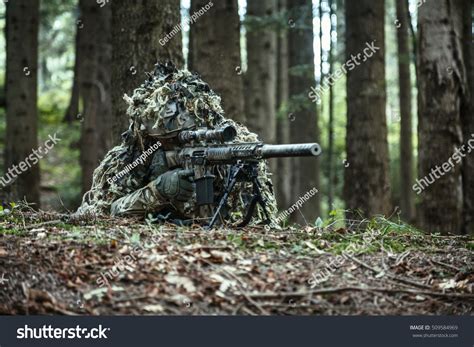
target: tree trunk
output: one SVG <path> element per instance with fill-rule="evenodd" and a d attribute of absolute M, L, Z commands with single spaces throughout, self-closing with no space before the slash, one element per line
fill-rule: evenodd
<path fill-rule="evenodd" d="M 247 45 L 248 63 L 247 78 L 249 98 L 245 100 L 246 106 L 248 103 L 247 121 L 252 130 L 256 132 L 262 140 L 268 143 L 275 143 L 276 139 L 276 116 L 275 112 L 276 98 L 276 83 L 277 61 L 276 55 L 277 43 L 277 32 L 269 25 L 263 26 L 247 27 Z M 270 18 L 276 14 L 277 10 L 277 0 L 249 0 L 247 7 L 247 15 L 249 19 L 253 19 L 253 22 L 260 21 Z"/>
<path fill-rule="evenodd" d="M 358 210 L 365 216 L 371 216 L 377 214 L 388 214 L 390 209 L 389 163 L 388 150 L 386 116 L 386 102 L 384 17 L 385 1 L 360 0 L 360 1 L 346 1 L 346 59 L 352 63 L 346 63 L 347 73 L 347 124 L 346 147 L 347 159 L 345 173 L 344 189 L 346 206 L 349 210 Z"/>
<path fill-rule="evenodd" d="M 291 2 L 290 14 L 295 22 L 295 26 L 289 29 L 288 39 L 289 45 L 289 60 L 290 74 L 289 83 L 290 103 L 294 119 L 290 124 L 290 138 L 292 143 L 311 142 L 317 142 L 319 138 L 317 107 L 311 100 L 308 95 L 315 83 L 315 67 L 314 63 L 312 15 L 312 2 L 308 0 L 295 0 Z M 295 201 L 314 188 L 320 190 L 319 179 L 319 158 L 295 158 L 293 162 L 292 201 Z M 302 208 L 293 214 L 292 218 L 299 222 L 313 222 L 320 214 L 319 193 L 303 204 Z"/>
<path fill-rule="evenodd" d="M 191 28 L 195 25 L 191 23 L 190 22 L 190 27 L 188 33 L 188 41 L 187 62 L 187 69 L 190 70 L 195 65 L 193 59 L 193 53 L 195 50 L 194 45 L 196 40 L 194 38 L 195 32 L 196 31 Z M 190 0 L 189 17 L 191 21 L 191 16 L 199 10 L 197 2 L 198 1 Z"/>
<path fill-rule="evenodd" d="M 112 145 L 111 132 L 107 129 L 111 121 L 110 74 L 108 68 L 111 62 L 111 13 L 110 6 L 98 7 L 96 0 L 80 0 L 79 5 L 81 16 L 78 28 L 78 42 L 77 51 L 82 58 L 77 69 L 78 92 L 79 98 L 82 102 L 83 109 L 79 118 L 82 123 L 81 136 L 81 147 L 80 160 L 82 175 L 82 189 L 83 193 L 89 190 L 92 184 L 92 175 L 99 162 Z"/>
<path fill-rule="evenodd" d="M 419 178 L 415 186 L 421 198 L 420 211 L 420 223 L 426 232 L 458 233 L 461 222 L 462 194 L 461 166 L 453 162 L 453 155 L 462 144 L 462 133 L 460 120 L 461 110 L 462 92 L 465 88 L 465 75 L 462 55 L 462 2 L 451 0 L 445 1 L 427 2 L 419 8 L 418 19 L 419 30 L 418 47 L 418 63 L 419 85 L 418 101 L 419 119 L 418 135 L 419 143 Z"/>
<path fill-rule="evenodd" d="M 65 114 L 63 121 L 67 123 L 71 123 L 76 120 L 80 118 L 79 112 L 80 84 L 80 76 L 84 75 L 88 72 L 83 71 L 81 63 L 83 58 L 79 49 L 78 48 L 83 45 L 82 42 L 87 39 L 83 38 L 84 28 L 79 28 L 82 26 L 79 21 L 76 29 L 75 48 L 76 46 L 75 54 L 75 58 L 74 73 L 73 82 L 71 90 L 71 96 L 68 107 Z"/>
<path fill-rule="evenodd" d="M 318 10 L 319 20 L 319 32 L 320 50 L 319 54 L 320 54 L 320 85 L 321 87 L 324 79 L 323 67 L 324 53 L 323 44 L 322 46 L 323 38 L 323 27 L 322 23 L 323 17 L 323 0 L 319 0 L 319 6 Z M 321 98 L 320 114 L 322 115 L 323 111 L 323 101 Z"/>
<path fill-rule="evenodd" d="M 278 34 L 277 70 L 277 136 L 277 143 L 290 143 L 290 138 L 288 112 L 289 87 L 288 64 L 288 38 L 286 29 L 282 29 Z M 291 162 L 291 158 L 279 158 L 277 161 L 277 168 L 275 174 L 276 179 L 274 180 L 276 188 L 275 188 L 278 206 L 286 208 L 290 205 L 291 177 L 292 177 Z M 287 10 L 287 0 L 278 0 L 279 13 L 285 13 Z"/>
<path fill-rule="evenodd" d="M 35 203 L 38 209 L 40 200 L 40 177 L 39 164 L 31 157 L 32 151 L 38 148 L 37 130 L 38 126 L 37 98 L 38 62 L 38 42 L 39 0 L 17 0 L 7 2 L 6 29 L 7 36 L 6 79 L 6 110 L 7 116 L 6 139 L 6 172 L 9 171 L 10 182 L 1 181 L 8 184 L 7 190 L 12 200 L 25 199 L 30 203 Z"/>
<path fill-rule="evenodd" d="M 128 118 L 126 114 L 127 107 L 122 98 L 125 93 L 129 94 L 145 80 L 145 72 L 152 71 L 157 61 L 171 61 L 178 67 L 183 67 L 182 36 L 180 26 L 180 0 L 172 0 L 149 1 L 143 0 L 129 1 L 123 0 L 113 0 L 110 4 L 112 8 L 112 45 L 113 49 L 112 68 L 112 100 L 114 121 L 113 126 L 114 142 L 118 144 L 121 135 L 128 127 Z"/>
<path fill-rule="evenodd" d="M 329 110 L 328 133 L 328 151 L 327 155 L 328 175 L 328 209 L 330 212 L 333 208 L 334 202 L 334 187 L 335 183 L 334 164 L 334 88 L 333 84 L 330 84 L 329 95 Z M 329 0 L 330 14 L 331 25 L 330 32 L 329 66 L 329 76 L 333 76 L 334 66 L 334 44 L 332 38 L 332 34 L 336 29 L 333 23 L 333 19 L 334 10 L 333 5 L 333 0 Z"/>
<path fill-rule="evenodd" d="M 468 79 L 469 93 L 465 93 L 465 96 L 461 115 L 464 140 L 465 143 L 471 141 L 472 146 L 474 146 L 474 140 L 471 140 L 474 133 L 474 75 L 473 71 L 474 63 L 474 45 L 472 41 L 472 0 L 464 0 L 464 35 L 463 39 L 464 45 L 464 60 L 466 67 L 466 75 Z M 474 234 L 474 157 L 472 154 L 465 157 L 463 163 L 463 196 L 464 200 L 463 205 L 463 233 Z"/>
<path fill-rule="evenodd" d="M 97 131 L 99 135 L 99 151 L 98 155 L 100 160 L 104 157 L 107 152 L 114 146 L 115 140 L 111 129 L 111 125 L 114 121 L 112 99 L 112 49 L 112 9 L 110 6 L 105 12 L 103 7 L 101 16 L 102 28 L 101 38 L 99 41 L 98 64 L 97 75 L 100 99 L 99 116 L 96 121 Z"/>
<path fill-rule="evenodd" d="M 213 5 L 209 8 L 210 0 L 191 0 L 191 15 L 199 11 L 204 12 L 190 27 L 192 41 L 189 52 L 190 56 L 190 69 L 200 74 L 215 92 L 221 96 L 223 107 L 228 117 L 240 122 L 245 122 L 243 95 L 243 84 L 241 75 L 240 38 L 240 20 L 238 12 L 238 0 L 221 0 L 212 2 Z M 209 10 L 204 10 L 207 4 Z"/>
<path fill-rule="evenodd" d="M 402 217 L 408 222 L 414 222 L 415 213 L 413 185 L 413 160 L 412 117 L 412 98 L 411 93 L 412 87 L 410 73 L 410 65 L 411 59 L 410 54 L 409 33 L 408 0 L 396 0 L 396 8 L 398 23 L 397 33 L 398 55 L 399 83 L 399 95 L 401 123 L 400 138 L 400 157 L 401 191 L 400 209 Z"/>
<path fill-rule="evenodd" d="M 345 11 L 345 0 L 336 0 L 336 5 L 337 13 L 336 11 L 337 19 L 337 43 L 336 48 L 338 60 L 342 61 L 345 57 L 345 40 L 343 39 L 346 35 Z"/>

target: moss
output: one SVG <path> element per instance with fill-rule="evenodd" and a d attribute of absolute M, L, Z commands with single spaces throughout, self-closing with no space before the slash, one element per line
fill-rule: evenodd
<path fill-rule="evenodd" d="M 242 237 L 242 234 L 235 234 L 231 233 L 226 236 L 227 240 L 235 244 L 236 246 L 245 248 L 245 242 Z"/>
<path fill-rule="evenodd" d="M 8 228 L 1 226 L 0 227 L 0 235 L 8 235 L 23 236 L 27 234 L 27 233 L 24 229 L 14 228 Z"/>
<path fill-rule="evenodd" d="M 330 253 L 339 254 L 346 252 L 352 252 L 358 254 L 367 254 L 379 252 L 383 249 L 393 253 L 401 253 L 408 250 L 419 250 L 430 251 L 437 248 L 444 247 L 447 239 L 443 237 L 427 235 L 420 230 L 399 220 L 392 220 L 382 217 L 375 217 L 364 222 L 364 227 L 359 230 L 350 230 L 343 228 L 338 229 L 334 227 L 324 229 L 317 239 L 328 241 L 324 250 Z M 335 219 L 330 217 L 330 222 L 326 225 L 334 225 Z M 332 217 L 338 216 L 339 212 L 333 211 Z M 472 243 L 466 243 L 467 248 L 472 248 Z"/>

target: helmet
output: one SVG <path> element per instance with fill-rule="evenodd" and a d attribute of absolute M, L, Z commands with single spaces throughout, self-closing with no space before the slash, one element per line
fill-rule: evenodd
<path fill-rule="evenodd" d="M 170 63 L 165 64 L 157 64 L 153 73 L 148 74 L 148 80 L 138 88 L 134 90 L 132 97 L 125 95 L 124 99 L 129 105 L 127 112 L 130 118 L 132 129 L 139 132 L 141 136 L 149 136 L 159 139 L 165 139 L 174 137 L 183 130 L 191 130 L 200 127 L 208 127 L 212 128 L 223 120 L 223 110 L 220 104 L 221 100 L 197 74 L 193 74 L 186 70 L 178 70 Z"/>

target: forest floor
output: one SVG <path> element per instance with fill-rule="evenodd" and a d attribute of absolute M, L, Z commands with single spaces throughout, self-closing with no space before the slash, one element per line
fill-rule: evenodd
<path fill-rule="evenodd" d="M 334 224 L 320 228 L 309 227 L 267 231 L 263 228 L 227 229 L 208 231 L 201 228 L 186 228 L 169 225 L 154 225 L 134 220 L 121 219 L 79 220 L 63 222 L 53 215 L 21 214 L 0 219 L 0 314 L 133 315 L 141 314 L 178 315 L 275 315 L 361 315 L 472 314 L 474 301 L 473 237 L 427 235 L 415 229 L 380 218 L 347 227 L 338 227 Z"/>

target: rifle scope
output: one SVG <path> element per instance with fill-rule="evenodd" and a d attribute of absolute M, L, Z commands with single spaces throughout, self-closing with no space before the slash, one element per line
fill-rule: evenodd
<path fill-rule="evenodd" d="M 178 135 L 178 139 L 180 143 L 188 143 L 192 141 L 201 141 L 212 142 L 210 141 L 225 142 L 231 141 L 237 136 L 237 132 L 234 126 L 230 125 L 226 125 L 220 128 L 211 130 L 206 128 L 202 129 L 195 130 L 183 131 Z"/>

